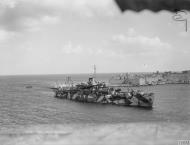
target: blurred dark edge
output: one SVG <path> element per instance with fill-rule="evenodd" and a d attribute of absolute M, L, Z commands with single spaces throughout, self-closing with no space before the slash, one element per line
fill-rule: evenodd
<path fill-rule="evenodd" d="M 162 10 L 166 10 L 172 12 L 176 12 L 180 10 L 190 10 L 190 0 L 115 0 L 115 1 L 119 7 L 122 12 L 124 12 L 126 10 L 132 10 L 138 12 L 146 9 L 150 10 L 154 12 L 157 12 Z"/>

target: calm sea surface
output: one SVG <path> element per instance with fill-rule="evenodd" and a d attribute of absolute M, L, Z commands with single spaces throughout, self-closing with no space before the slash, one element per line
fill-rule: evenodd
<path fill-rule="evenodd" d="M 58 84 L 64 82 L 66 75 L 43 75 L 39 76 L 0 76 L 0 129 L 15 128 L 21 126 L 44 125 L 61 124 L 65 125 L 70 124 L 86 124 L 90 123 L 97 124 L 103 124 L 107 123 L 112 124 L 123 123 L 146 122 L 160 122 L 185 123 L 190 123 L 190 85 L 165 85 L 145 87 L 137 88 L 146 91 L 155 93 L 155 97 L 154 108 L 151 110 L 142 109 L 130 107 L 122 107 L 110 105 L 94 104 L 89 104 L 73 102 L 68 100 L 64 100 L 58 99 L 53 97 L 54 95 L 52 91 L 49 87 L 54 86 L 56 82 Z M 86 81 L 89 75 L 83 75 L 70 75 L 74 81 L 78 82 L 82 81 Z M 109 78 L 114 74 L 98 74 L 97 79 L 102 80 L 108 82 Z M 33 88 L 26 88 L 29 84 Z"/>

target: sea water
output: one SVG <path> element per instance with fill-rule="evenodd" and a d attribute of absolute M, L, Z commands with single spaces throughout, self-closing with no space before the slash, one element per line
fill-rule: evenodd
<path fill-rule="evenodd" d="M 141 124 L 140 126 L 145 126 L 149 124 L 159 125 L 163 123 L 172 124 L 178 127 L 182 130 L 182 128 L 187 128 L 190 121 L 190 85 L 185 85 L 181 84 L 177 85 L 165 85 L 138 87 L 133 89 L 140 89 L 146 92 L 153 92 L 155 96 L 153 109 L 149 110 L 140 108 L 109 105 L 84 103 L 74 102 L 69 100 L 55 99 L 54 94 L 50 88 L 56 84 L 60 84 L 64 82 L 67 76 L 71 76 L 72 80 L 75 82 L 87 81 L 89 74 L 79 74 L 77 75 L 35 75 L 31 76 L 27 75 L 19 76 L 0 76 L 0 134 L 5 134 L 12 132 L 14 130 L 16 134 L 20 130 L 21 130 L 37 128 L 40 130 L 40 128 L 52 128 L 52 126 L 62 126 L 62 128 L 72 126 L 92 126 L 121 125 L 132 124 L 132 126 L 138 126 L 137 124 Z M 97 74 L 97 80 L 101 80 L 105 82 L 109 82 L 110 77 L 115 74 Z M 0 140 L 5 139 L 5 144 L 8 141 L 1 135 L 0 136 Z M 182 123 L 183 127 L 179 127 Z M 124 90 L 128 88 L 121 88 Z"/>

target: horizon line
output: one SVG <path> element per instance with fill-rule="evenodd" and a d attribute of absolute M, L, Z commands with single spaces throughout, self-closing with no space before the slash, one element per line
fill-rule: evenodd
<path fill-rule="evenodd" d="M 35 74 L 0 74 L 0 76 L 34 76 L 49 75 L 88 75 L 86 74 L 90 75 L 94 73 L 90 73 L 82 72 L 80 73 L 53 73 L 41 74 L 43 73 Z M 127 71 L 129 72 L 125 71 L 127 72 L 99 72 L 97 73 L 96 71 L 96 74 L 116 74 L 131 73 L 156 73 L 157 71 L 147 71 L 137 72 Z M 190 71 L 188 70 L 174 71 L 175 70 L 171 71 L 173 70 L 169 70 L 165 71 L 158 71 L 158 72 L 162 73 L 165 72 L 175 72 Z"/>

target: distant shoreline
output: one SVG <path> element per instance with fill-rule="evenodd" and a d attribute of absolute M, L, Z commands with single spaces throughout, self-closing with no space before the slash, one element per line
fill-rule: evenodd
<path fill-rule="evenodd" d="M 125 84 L 119 85 L 120 84 L 107 85 L 110 87 L 149 87 L 156 86 L 169 85 L 190 85 L 189 83 L 165 83 L 167 84 L 162 84 L 148 85 L 137 85 L 137 86 Z"/>

